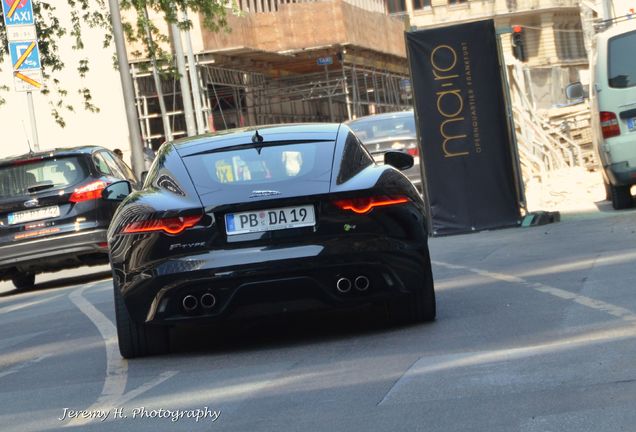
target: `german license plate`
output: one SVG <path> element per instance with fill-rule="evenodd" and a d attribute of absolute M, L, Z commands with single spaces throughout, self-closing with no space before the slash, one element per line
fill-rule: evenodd
<path fill-rule="evenodd" d="M 8 224 L 16 224 L 39 220 L 51 218 L 60 216 L 60 210 L 58 206 L 51 206 L 47 207 L 41 208 L 12 213 L 8 214 Z"/>
<path fill-rule="evenodd" d="M 315 214 L 313 205 L 306 205 L 304 206 L 299 206 L 271 209 L 234 213 L 229 213 L 225 215 L 226 234 L 230 235 L 286 229 L 315 226 Z"/>
<path fill-rule="evenodd" d="M 627 119 L 627 123 L 629 131 L 636 131 L 636 117 L 632 117 L 634 118 L 629 118 Z"/>

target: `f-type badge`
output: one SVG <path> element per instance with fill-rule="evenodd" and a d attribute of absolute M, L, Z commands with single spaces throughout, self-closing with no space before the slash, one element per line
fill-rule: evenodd
<path fill-rule="evenodd" d="M 38 205 L 39 203 L 39 202 L 37 198 L 34 198 L 23 203 L 24 206 L 28 208 L 34 207 Z"/>
<path fill-rule="evenodd" d="M 281 193 L 282 192 L 271 190 L 254 190 L 249 196 L 249 198 L 264 197 L 269 196 L 280 195 Z"/>

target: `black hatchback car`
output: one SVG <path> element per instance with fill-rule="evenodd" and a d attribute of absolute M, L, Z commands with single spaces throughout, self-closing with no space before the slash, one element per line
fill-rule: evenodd
<path fill-rule="evenodd" d="M 85 265 L 108 263 L 108 248 L 106 232 L 116 206 L 113 201 L 103 200 L 102 195 L 104 188 L 115 181 L 126 180 L 136 185 L 134 174 L 127 165 L 109 150 L 94 145 L 80 148 L 59 149 L 13 157 L 0 160 L 0 280 L 12 280 L 17 289 L 33 287 L 36 273 L 53 271 Z"/>

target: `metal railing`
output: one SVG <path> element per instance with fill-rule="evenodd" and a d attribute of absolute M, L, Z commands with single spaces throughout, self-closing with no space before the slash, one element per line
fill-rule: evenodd
<path fill-rule="evenodd" d="M 337 1 L 335 0 L 235 0 L 239 10 L 246 13 L 262 13 L 277 12 L 282 4 L 308 3 L 329 2 Z M 386 13 L 385 4 L 383 0 L 343 0 L 344 2 L 356 7 L 373 12 Z"/>
<path fill-rule="evenodd" d="M 547 119 L 536 113 L 526 95 L 519 74 L 518 68 L 513 67 L 509 78 L 513 100 L 513 111 L 518 147 L 522 166 L 526 168 L 526 172 L 533 176 L 542 176 L 547 172 L 568 167 L 584 167 L 588 164 L 580 145 L 564 133 L 560 128 L 550 124 Z"/>

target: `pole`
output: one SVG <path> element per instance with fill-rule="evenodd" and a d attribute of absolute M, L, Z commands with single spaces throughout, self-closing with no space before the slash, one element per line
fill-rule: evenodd
<path fill-rule="evenodd" d="M 118 0 L 109 0 L 109 5 L 111 16 L 111 22 L 113 29 L 113 35 L 115 42 L 125 107 L 130 140 L 131 158 L 134 172 L 138 179 L 140 179 L 144 170 L 143 147 L 140 128 L 137 119 L 133 86 L 127 55 Z"/>
<path fill-rule="evenodd" d="M 35 113 L 32 92 L 27 90 L 27 101 L 30 120 L 32 136 L 33 146 L 35 151 L 40 151 L 39 144 L 39 139 L 37 129 Z"/>
<path fill-rule="evenodd" d="M 343 52 L 342 57 L 341 65 L 343 77 L 343 89 L 345 96 L 345 100 L 347 111 L 348 120 L 352 120 L 352 110 L 348 87 L 347 83 L 347 79 L 344 62 L 344 54 Z"/>
<path fill-rule="evenodd" d="M 510 87 L 508 79 L 506 66 L 502 49 L 501 34 L 496 37 L 500 74 L 503 86 L 503 93 L 506 112 L 506 117 L 508 133 L 512 158 L 512 164 L 513 174 L 515 181 L 515 189 L 517 196 L 517 203 L 527 214 L 528 212 L 519 154 L 514 122 L 514 118 L 512 110 L 512 101 L 510 93 Z"/>
<path fill-rule="evenodd" d="M 611 0 L 601 0 L 601 7 L 602 19 L 605 20 L 609 20 L 609 19 L 613 18 L 612 8 L 612 4 Z"/>
<path fill-rule="evenodd" d="M 186 29 L 185 33 L 186 49 L 186 54 L 188 62 L 188 66 L 193 95 L 195 116 L 197 125 L 197 133 L 202 135 L 205 131 L 205 125 L 203 115 L 199 82 L 198 75 L 193 52 L 190 31 Z M 187 11 L 183 10 L 183 19 L 187 21 L 188 20 Z"/>
<path fill-rule="evenodd" d="M 151 57 L 153 76 L 161 114 L 165 139 L 169 142 L 173 140 L 172 132 L 166 108 L 162 89 L 161 80 L 158 73 L 158 69 L 155 55 L 153 50 Z M 149 46 L 153 46 L 153 40 L 148 23 L 149 19 L 147 8 L 144 5 L 144 13 L 146 21 L 145 26 Z"/>
<path fill-rule="evenodd" d="M 328 108 L 330 120 L 330 122 L 334 122 L 334 116 L 332 104 L 331 90 L 329 82 L 329 78 L 328 65 L 324 65 L 325 74 L 326 82 L 326 86 L 328 94 Z"/>
<path fill-rule="evenodd" d="M 189 79 L 186 70 L 179 26 L 175 23 L 171 23 L 171 29 L 178 71 L 180 76 L 179 80 L 180 84 L 184 110 L 187 133 L 188 136 L 192 136 L 196 135 L 196 127 L 193 112 L 192 102 Z"/>

